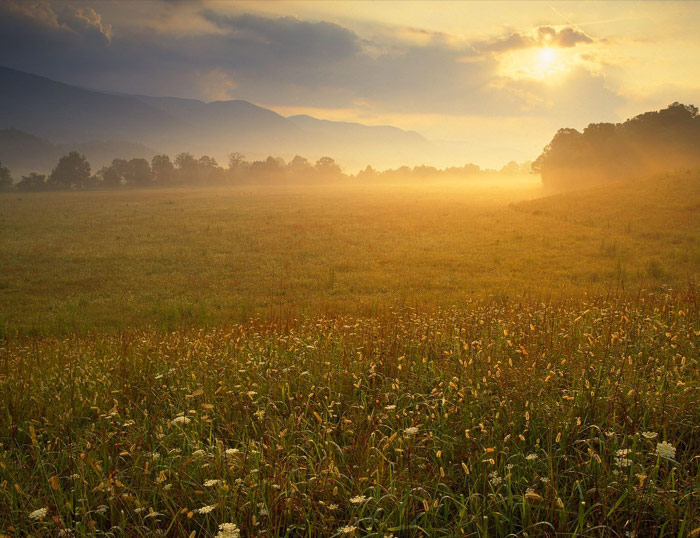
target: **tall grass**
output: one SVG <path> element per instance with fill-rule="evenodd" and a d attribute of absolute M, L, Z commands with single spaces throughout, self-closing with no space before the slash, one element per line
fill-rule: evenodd
<path fill-rule="evenodd" d="M 424 311 L 404 307 L 375 317 L 335 316 L 270 321 L 259 317 L 237 324 L 169 332 L 135 329 L 113 334 L 10 339 L 0 347 L 0 532 L 11 535 L 216 536 L 222 523 L 234 523 L 244 536 L 697 536 L 700 528 L 698 465 L 700 450 L 700 392 L 698 361 L 700 330 L 696 292 L 641 293 L 633 299 L 579 299 L 530 302 L 508 299 L 475 301 L 465 306 Z"/>

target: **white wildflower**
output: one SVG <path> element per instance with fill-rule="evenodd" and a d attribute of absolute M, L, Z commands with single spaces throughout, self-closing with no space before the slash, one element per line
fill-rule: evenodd
<path fill-rule="evenodd" d="M 240 530 L 236 524 L 232 523 L 224 523 L 219 525 L 219 531 L 215 538 L 240 538 Z"/>
<path fill-rule="evenodd" d="M 210 479 L 206 481 L 203 483 L 204 487 L 213 487 L 217 485 L 222 481 L 218 479 Z"/>
<path fill-rule="evenodd" d="M 362 504 L 368 501 L 369 500 L 366 496 L 362 495 L 358 495 L 351 498 L 350 497 L 350 502 L 353 504 Z"/>
<path fill-rule="evenodd" d="M 48 512 L 48 508 L 44 507 L 44 508 L 37 509 L 30 513 L 28 517 L 33 520 L 41 520 L 46 516 Z"/>
<path fill-rule="evenodd" d="M 676 454 L 676 449 L 673 445 L 666 441 L 660 442 L 662 443 L 657 443 L 656 450 L 656 455 L 663 458 L 668 459 L 674 459 Z"/>
<path fill-rule="evenodd" d="M 642 436 L 650 440 L 656 439 L 658 437 L 658 433 L 650 431 L 647 431 L 642 433 Z"/>
<path fill-rule="evenodd" d="M 354 534 L 354 533 L 357 529 L 357 527 L 351 525 L 347 525 L 347 526 L 340 527 L 337 532 L 344 535 L 349 534 Z"/>
<path fill-rule="evenodd" d="M 409 427 L 404 430 L 404 434 L 408 436 L 413 436 L 417 434 L 419 430 L 419 428 L 417 427 Z"/>
<path fill-rule="evenodd" d="M 489 474 L 489 481 L 492 486 L 498 486 L 502 481 L 502 479 L 497 471 L 494 471 Z"/>
<path fill-rule="evenodd" d="M 195 510 L 197 513 L 202 514 L 207 514 L 213 511 L 216 507 L 216 505 L 207 505 Z"/>
<path fill-rule="evenodd" d="M 175 425 L 180 424 L 188 424 L 191 420 L 190 418 L 183 416 L 179 416 L 177 417 L 171 421 L 171 424 Z"/>
<path fill-rule="evenodd" d="M 532 454 L 528 454 L 525 459 L 529 461 L 533 461 L 537 459 L 539 459 L 538 458 L 537 454 L 531 453 Z"/>
<path fill-rule="evenodd" d="M 236 454 L 240 453 L 240 450 L 236 448 L 230 448 L 225 450 L 225 454 L 228 456 L 232 456 Z"/>

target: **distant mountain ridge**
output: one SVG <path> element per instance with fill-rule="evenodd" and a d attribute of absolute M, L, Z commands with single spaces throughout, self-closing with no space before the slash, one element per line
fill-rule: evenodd
<path fill-rule="evenodd" d="M 302 115 L 287 118 L 273 111 L 243 100 L 218 101 L 206 103 L 195 99 L 118 94 L 85 89 L 0 66 L 0 129 L 14 128 L 47 140 L 53 144 L 126 141 L 172 155 L 184 151 L 211 155 L 223 160 L 229 152 L 239 151 L 254 159 L 270 155 L 292 156 L 299 153 L 312 159 L 327 155 L 354 166 L 371 163 L 386 166 L 402 164 L 406 156 L 415 156 L 417 152 L 428 154 L 433 146 L 418 133 L 387 126 L 371 126 L 355 123 L 322 120 Z M 7 159 L 0 146 L 0 160 Z"/>
<path fill-rule="evenodd" d="M 101 141 L 97 140 L 85 142 L 55 144 L 47 140 L 14 128 L 0 130 L 0 161 L 11 170 L 15 180 L 19 180 L 21 176 L 33 171 L 47 173 L 55 166 L 59 158 L 71 151 L 77 151 L 85 156 L 91 164 L 94 171 L 109 163 L 117 156 L 128 159 L 136 157 L 143 157 L 150 160 L 157 152 L 153 149 L 138 143 L 123 141 Z"/>

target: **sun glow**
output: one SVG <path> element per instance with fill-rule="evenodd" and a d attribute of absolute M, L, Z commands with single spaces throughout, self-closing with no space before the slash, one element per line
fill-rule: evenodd
<path fill-rule="evenodd" d="M 570 62 L 567 58 L 562 50 L 551 47 L 544 47 L 542 48 L 533 48 L 516 51 L 506 55 L 502 58 L 501 69 L 503 74 L 511 78 L 518 79 L 533 79 L 543 81 L 554 81 L 570 69 Z"/>

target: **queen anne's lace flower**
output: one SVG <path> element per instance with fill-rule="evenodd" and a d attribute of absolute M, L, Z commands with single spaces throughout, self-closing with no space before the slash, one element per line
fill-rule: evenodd
<path fill-rule="evenodd" d="M 219 525 L 219 531 L 215 538 L 240 538 L 240 530 L 235 523 L 224 523 Z"/>
<path fill-rule="evenodd" d="M 28 517 L 33 520 L 40 520 L 44 518 L 47 514 L 48 512 L 48 508 L 44 507 L 44 508 L 37 509 L 30 513 Z"/>
<path fill-rule="evenodd" d="M 668 459 L 674 459 L 676 454 L 676 449 L 673 445 L 666 441 L 660 442 L 662 443 L 657 443 L 656 450 L 656 455 L 663 458 Z"/>

